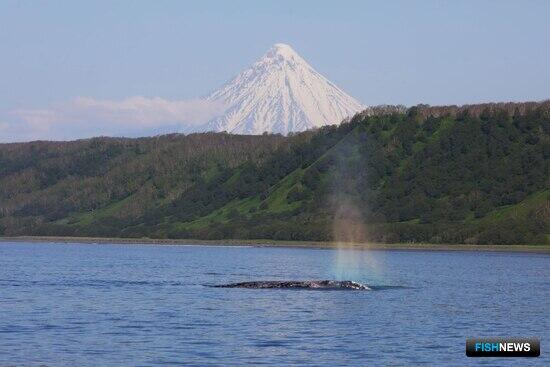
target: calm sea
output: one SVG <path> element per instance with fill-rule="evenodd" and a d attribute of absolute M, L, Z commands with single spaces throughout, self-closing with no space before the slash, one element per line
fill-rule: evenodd
<path fill-rule="evenodd" d="M 550 255 L 507 253 L 392 251 L 343 251 L 307 249 L 248 247 L 0 243 L 0 366 L 123 366 L 194 365 L 198 366 L 271 365 L 359 366 L 372 365 L 503 366 L 550 365 Z M 542 338 L 541 357 L 532 359 L 494 358 L 473 359 L 465 357 L 465 338 L 479 336 L 521 336 Z M 211 288 L 204 285 L 263 279 L 329 279 L 348 278 L 376 287 L 371 291 L 260 290 Z"/>

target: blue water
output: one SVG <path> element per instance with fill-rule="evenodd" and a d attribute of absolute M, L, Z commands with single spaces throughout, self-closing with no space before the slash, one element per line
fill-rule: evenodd
<path fill-rule="evenodd" d="M 362 366 L 369 365 L 432 365 L 443 366 L 488 365 L 500 366 L 549 365 L 550 255 L 503 253 L 380 251 L 336 253 L 332 250 L 199 246 L 50 244 L 0 243 L 0 366 L 128 366 L 195 365 L 199 366 L 268 365 Z M 338 277 L 352 267 L 354 280 L 382 287 L 373 291 L 262 290 L 211 288 L 203 285 L 263 279 L 321 279 Z M 465 358 L 465 338 L 477 336 L 533 336 L 542 338 L 542 356 L 533 359 Z"/>

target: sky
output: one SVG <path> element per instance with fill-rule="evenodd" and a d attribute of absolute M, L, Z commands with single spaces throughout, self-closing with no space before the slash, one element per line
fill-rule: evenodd
<path fill-rule="evenodd" d="M 550 1 L 544 1 L 300 1 L 206 1 L 21 1 L 1 0 L 0 5 L 0 142 L 26 141 L 36 139 L 70 139 L 100 135 L 136 136 L 182 129 L 182 122 L 190 126 L 204 122 L 217 112 L 216 107 L 207 105 L 200 98 L 223 84 L 259 58 L 276 42 L 288 43 L 319 72 L 365 105 L 392 104 L 461 104 L 494 101 L 536 101 L 550 98 Z"/>

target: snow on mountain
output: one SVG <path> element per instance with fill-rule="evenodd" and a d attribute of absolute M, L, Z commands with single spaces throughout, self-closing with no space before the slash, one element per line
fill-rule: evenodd
<path fill-rule="evenodd" d="M 329 124 L 335 124 L 363 109 L 363 105 L 340 89 L 316 71 L 288 45 L 279 43 L 274 45 L 261 59 L 235 77 L 234 79 L 207 97 L 208 101 L 225 104 L 226 108 L 224 114 L 212 120 L 205 126 L 205 130 L 216 131 L 225 131 L 238 134 L 260 134 L 267 132 L 287 134 L 289 132 L 300 131 Z"/>

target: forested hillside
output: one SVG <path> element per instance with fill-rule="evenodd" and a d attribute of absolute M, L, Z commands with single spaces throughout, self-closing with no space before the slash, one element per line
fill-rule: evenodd
<path fill-rule="evenodd" d="M 408 109 L 390 106 L 374 108 L 357 115 L 347 123 L 285 137 L 279 135 L 245 136 L 216 133 L 164 136 L 138 139 L 100 138 L 70 142 L 37 142 L 0 145 L 0 234 L 5 236 L 22 235 L 50 235 L 166 238 L 315 240 L 502 244 L 523 243 L 548 243 L 550 231 L 550 105 L 549 101 L 540 103 L 516 103 L 434 107 L 420 105 Z"/>

